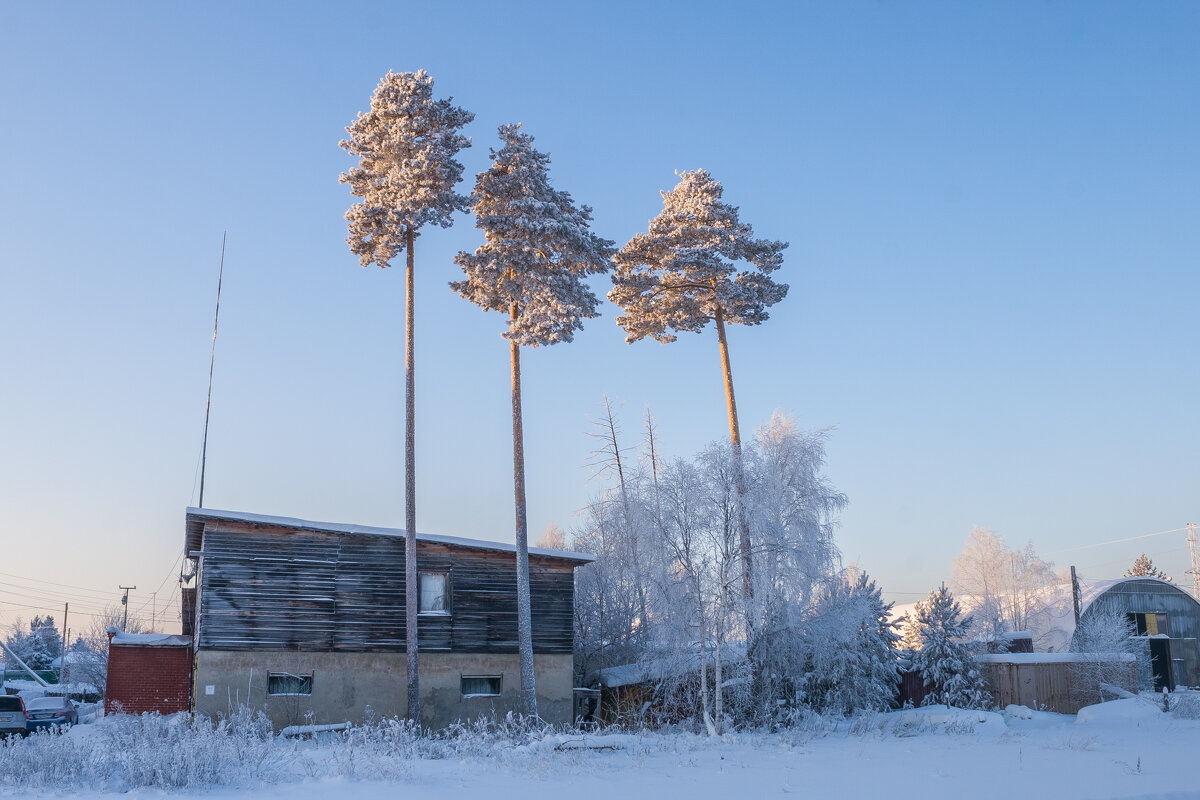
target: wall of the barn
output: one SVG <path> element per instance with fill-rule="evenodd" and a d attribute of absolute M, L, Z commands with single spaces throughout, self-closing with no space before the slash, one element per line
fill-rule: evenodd
<path fill-rule="evenodd" d="M 405 563 L 402 537 L 285 530 L 232 524 L 204 528 L 199 597 L 198 642 L 200 649 L 366 652 L 403 652 L 405 648 Z M 418 542 L 419 569 L 449 573 L 450 614 L 420 617 L 420 650 L 465 653 L 517 653 L 515 557 L 512 553 L 471 550 L 436 543 Z M 573 638 L 574 564 L 568 561 L 530 556 L 530 576 L 535 654 L 571 654 Z"/>
<path fill-rule="evenodd" d="M 377 717 L 406 716 L 405 655 L 394 653 L 362 652 L 272 652 L 200 650 L 196 656 L 195 709 L 211 716 L 226 714 L 239 704 L 264 709 L 277 728 L 293 725 L 362 722 L 366 718 L 368 705 Z M 438 728 L 486 714 L 521 710 L 519 657 L 512 654 L 423 653 L 419 654 L 423 725 Z M 568 654 L 537 654 L 534 659 L 540 717 L 552 723 L 570 723 L 572 714 L 572 656 Z M 272 673 L 312 676 L 311 695 L 268 696 L 268 676 Z M 501 695 L 497 697 L 462 697 L 463 676 L 501 676 Z"/>

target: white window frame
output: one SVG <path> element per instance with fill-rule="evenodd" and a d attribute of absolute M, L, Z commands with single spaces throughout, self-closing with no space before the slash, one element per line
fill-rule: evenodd
<path fill-rule="evenodd" d="M 448 570 L 423 570 L 418 572 L 418 616 L 445 617 L 451 616 L 451 578 Z M 422 589 L 425 576 L 433 576 L 440 575 L 443 579 L 442 596 L 443 608 L 439 610 L 426 610 L 422 607 L 424 603 L 424 593 Z"/>
<path fill-rule="evenodd" d="M 267 680 L 267 697 L 274 697 L 303 696 L 311 696 L 313 692 L 313 682 L 314 676 L 312 673 L 306 674 L 298 674 L 279 671 L 281 672 L 269 672 Z M 302 689 L 305 681 L 307 681 L 308 691 L 284 692 L 272 692 L 271 687 L 272 679 L 281 679 L 284 678 L 294 679 L 300 683 Z"/>

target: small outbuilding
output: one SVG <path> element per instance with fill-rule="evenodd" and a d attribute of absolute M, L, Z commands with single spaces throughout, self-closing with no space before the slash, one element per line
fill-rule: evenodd
<path fill-rule="evenodd" d="M 189 637 L 167 634 L 130 634 L 111 628 L 110 634 L 104 714 L 117 713 L 138 714 L 148 712 L 167 714 L 186 711 L 191 707 L 192 641 Z"/>
<path fill-rule="evenodd" d="M 1139 637 L 1143 637 L 1148 648 L 1155 690 L 1200 686 L 1200 603 L 1186 591 L 1169 581 L 1148 577 L 1132 577 L 1096 585 L 1096 590 L 1081 612 L 1080 627 L 1092 616 L 1099 614 L 1124 614 Z M 1072 650 L 1079 649 L 1078 630 L 1072 640 Z"/>

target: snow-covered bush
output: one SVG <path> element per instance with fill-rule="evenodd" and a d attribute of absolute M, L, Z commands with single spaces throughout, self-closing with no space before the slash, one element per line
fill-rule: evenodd
<path fill-rule="evenodd" d="M 961 708 L 989 708 L 992 704 L 990 694 L 976 661 L 962 641 L 972 623 L 971 617 L 961 618 L 961 607 L 944 584 L 929 594 L 926 600 L 917 604 L 915 622 L 921 647 L 913 656 L 913 664 L 928 690 L 923 705 L 941 704 Z"/>
<path fill-rule="evenodd" d="M 1194 692 L 1176 692 L 1169 695 L 1170 709 L 1176 719 L 1200 720 L 1200 693 Z"/>
<path fill-rule="evenodd" d="M 284 779 L 292 754 L 275 744 L 271 724 L 263 714 L 243 707 L 228 717 L 213 721 L 203 717 L 192 719 L 184 715 L 163 716 L 155 714 L 109 717 L 86 736 L 78 737 L 41 731 L 24 739 L 10 738 L 0 743 L 0 758 L 6 766 L 0 773 L 0 784 L 25 787 L 87 786 L 122 791 L 142 787 L 171 788 L 231 785 Z"/>
<path fill-rule="evenodd" d="M 850 714 L 860 711 L 885 710 L 892 702 L 898 687 L 898 663 L 895 646 L 899 638 L 889 617 L 892 604 L 883 602 L 880 589 L 862 572 L 845 576 L 820 593 L 804 626 L 805 658 L 805 673 L 800 686 L 800 695 L 804 704 L 821 713 Z"/>

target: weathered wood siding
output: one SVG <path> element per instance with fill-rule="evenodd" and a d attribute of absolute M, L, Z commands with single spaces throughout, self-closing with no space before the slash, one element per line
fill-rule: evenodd
<path fill-rule="evenodd" d="M 405 563 L 403 538 L 376 535 L 284 530 L 269 527 L 229 525 L 204 530 L 198 646 L 224 650 L 381 651 L 402 652 L 405 648 Z M 430 542 L 418 542 L 419 569 L 449 573 L 450 615 L 419 618 L 420 650 L 511 654 L 517 651 L 515 556 L 511 553 L 483 551 Z M 531 556 L 530 567 L 534 652 L 566 654 L 573 652 L 573 570 L 571 562 Z"/>
<path fill-rule="evenodd" d="M 1043 710 L 1066 714 L 1076 714 L 1082 707 L 1098 702 L 1100 698 L 1079 690 L 1077 676 L 1078 664 L 1067 662 L 1027 662 L 1009 663 L 994 661 L 980 664 L 980 669 L 991 690 L 996 708 L 1002 709 L 1009 705 L 1020 705 L 1036 710 Z M 1134 662 L 1122 665 L 1113 665 L 1113 674 L 1109 676 L 1112 683 L 1130 691 L 1136 690 L 1136 675 Z M 1082 663 L 1086 663 L 1087 656 L 1081 654 Z"/>

